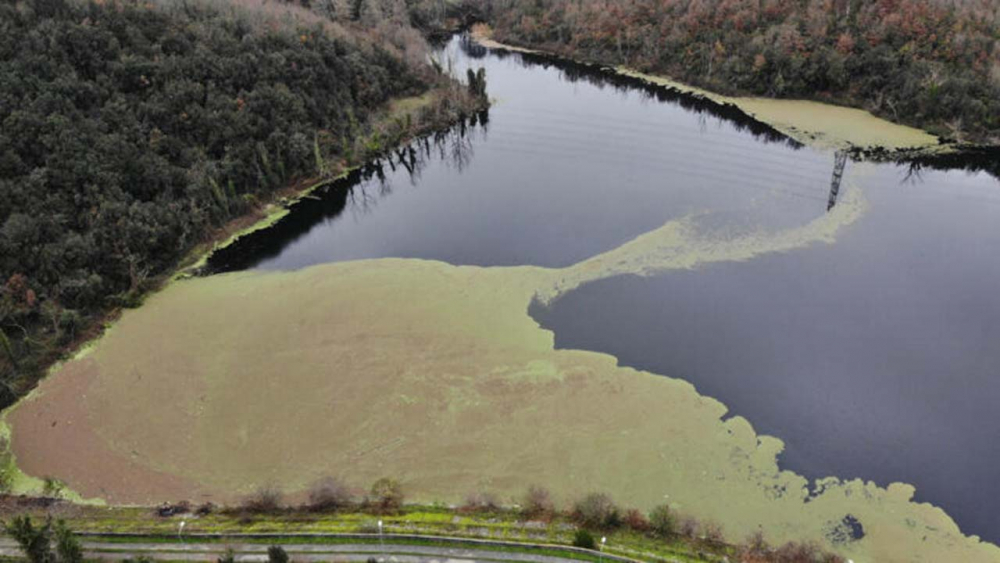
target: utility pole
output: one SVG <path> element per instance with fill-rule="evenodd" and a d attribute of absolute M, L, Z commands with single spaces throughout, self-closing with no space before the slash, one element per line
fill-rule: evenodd
<path fill-rule="evenodd" d="M 835 154 L 835 160 L 827 211 L 831 211 L 836 206 L 843 176 L 847 160 L 847 153 L 844 151 L 837 151 Z"/>

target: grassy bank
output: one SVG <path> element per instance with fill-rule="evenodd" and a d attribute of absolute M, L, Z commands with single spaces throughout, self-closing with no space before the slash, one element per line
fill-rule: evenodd
<path fill-rule="evenodd" d="M 515 509 L 472 510 L 436 505 L 408 505 L 391 513 L 352 509 L 341 512 L 314 512 L 306 510 L 287 510 L 266 514 L 251 514 L 237 510 L 215 510 L 206 514 L 183 512 L 163 518 L 154 507 L 96 507 L 58 503 L 48 507 L 14 507 L 9 500 L 2 512 L 5 521 L 15 514 L 27 514 L 39 519 L 51 516 L 65 520 L 68 526 L 87 540 L 121 544 L 162 543 L 166 546 L 177 543 L 232 543 L 269 545 L 298 544 L 325 545 L 380 543 L 378 521 L 383 523 L 383 541 L 407 545 L 455 546 L 454 542 L 442 542 L 434 537 L 552 546 L 551 550 L 531 548 L 530 552 L 596 561 L 598 556 L 557 549 L 572 546 L 579 527 L 568 515 L 557 514 L 541 519 L 528 519 Z M 649 561 L 719 561 L 738 552 L 735 546 L 679 535 L 664 537 L 623 526 L 617 530 L 593 531 L 598 538 L 602 533 L 607 539 L 604 553 Z M 529 551 L 516 545 L 488 546 L 468 544 L 472 546 L 503 551 Z M 182 520 L 185 524 L 183 536 L 177 534 Z"/>

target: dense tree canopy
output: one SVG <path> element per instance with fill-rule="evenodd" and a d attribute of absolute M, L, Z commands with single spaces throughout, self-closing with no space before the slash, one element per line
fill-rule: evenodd
<path fill-rule="evenodd" d="M 992 0 L 483 0 L 479 2 L 500 40 L 545 48 L 566 55 L 611 64 L 626 64 L 640 70 L 659 73 L 722 92 L 823 99 L 863 107 L 895 121 L 916 125 L 946 136 L 969 140 L 1000 142 L 1000 4 Z"/>
<path fill-rule="evenodd" d="M 140 3 L 122 1 L 0 0 L 0 383 L 0 404 L 11 400 L 23 378 L 46 362 L 44 351 L 69 342 L 94 314 L 138 299 L 146 279 L 171 269 L 182 255 L 215 228 L 255 207 L 260 201 L 299 178 L 315 176 L 330 162 L 356 160 L 352 145 L 376 110 L 391 98 L 421 93 L 436 79 L 426 63 L 426 44 L 408 24 L 402 0 L 363 0 L 351 3 L 360 11 L 339 24 L 333 14 L 294 5 L 243 0 L 238 7 L 225 1 Z"/>

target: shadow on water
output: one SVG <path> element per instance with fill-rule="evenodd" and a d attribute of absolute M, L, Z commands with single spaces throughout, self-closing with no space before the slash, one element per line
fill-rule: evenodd
<path fill-rule="evenodd" d="M 398 167 L 407 172 L 411 185 L 419 183 L 422 171 L 433 161 L 445 162 L 460 173 L 474 157 L 472 144 L 465 141 L 470 130 L 481 129 L 485 134 L 490 114 L 483 113 L 481 122 L 472 121 L 459 123 L 453 129 L 430 136 L 330 183 L 315 191 L 309 196 L 290 205 L 288 215 L 268 228 L 245 235 L 233 243 L 217 250 L 211 255 L 202 273 L 209 274 L 236 271 L 255 267 L 281 255 L 287 247 L 309 234 L 315 226 L 343 219 L 344 214 L 356 216 L 369 212 L 377 201 L 392 194 L 392 183 L 382 171 L 387 168 L 394 172 Z M 633 95 L 640 94 L 641 100 L 677 106 L 696 116 L 703 130 L 707 128 L 706 117 L 713 117 L 728 124 L 735 132 L 749 134 L 758 141 L 777 144 L 795 150 L 801 149 L 802 145 L 764 124 L 750 118 L 734 107 L 724 105 L 620 75 L 604 68 L 541 56 L 510 53 L 502 50 L 487 49 L 470 40 L 467 35 L 453 41 L 465 56 L 474 61 L 488 58 L 514 64 L 526 70 L 557 71 L 560 81 L 570 84 L 584 83 L 602 91 L 609 88 L 616 93 Z M 560 146 L 549 144 L 547 148 L 558 151 Z M 372 186 L 373 180 L 377 180 L 378 186 Z"/>
<path fill-rule="evenodd" d="M 475 120 L 458 124 L 451 130 L 426 137 L 319 189 L 309 196 L 291 205 L 289 214 L 269 228 L 240 237 L 236 242 L 213 253 L 202 273 L 208 274 L 235 271 L 255 267 L 282 255 L 284 250 L 310 233 L 315 226 L 341 220 L 345 214 L 355 217 L 369 213 L 377 202 L 393 193 L 391 176 L 398 183 L 397 168 L 405 171 L 412 186 L 419 184 L 422 171 L 434 161 L 445 163 L 460 174 L 470 164 L 475 152 L 467 134 L 479 128 L 485 133 L 490 114 L 483 114 L 481 124 Z M 600 90 L 610 89 L 623 95 L 638 96 L 640 102 L 650 102 L 679 107 L 697 119 L 703 130 L 707 128 L 706 118 L 715 118 L 738 134 L 748 135 L 763 145 L 773 144 L 798 152 L 803 146 L 769 126 L 746 115 L 739 108 L 683 93 L 668 87 L 653 85 L 638 79 L 622 76 L 610 69 L 595 65 L 583 64 L 549 56 L 517 53 L 482 47 L 466 35 L 451 42 L 471 61 L 502 61 L 530 71 L 556 71 L 560 81 L 570 84 L 582 83 Z M 985 170 L 994 175 L 998 174 L 998 154 L 985 150 L 980 153 L 917 158 L 909 161 L 911 175 L 917 177 L 925 169 L 948 169 Z M 845 165 L 856 156 L 841 152 L 835 155 L 828 193 L 824 200 L 828 212 L 837 204 Z M 808 195 L 799 187 L 765 187 L 769 190 L 798 198 L 821 200 L 821 194 Z M 677 174 L 690 164 L 685 162 L 667 163 L 667 173 Z M 710 176 L 715 171 L 703 168 L 688 173 L 697 176 Z M 743 172 L 734 170 L 723 183 L 730 183 Z M 560 144 L 545 143 L 546 150 L 563 150 Z M 656 138 L 645 139 L 637 133 L 638 139 L 656 143 Z M 318 256 L 315 261 L 329 261 L 330 257 Z M 428 256 L 433 258 L 450 260 L 451 256 Z M 600 125 L 595 125 L 595 132 L 601 133 Z M 343 259 L 362 257 L 345 255 Z M 657 162 L 644 162 L 645 167 Z M 651 200 L 650 206 L 661 205 Z"/>
<path fill-rule="evenodd" d="M 970 148 L 959 153 L 922 156 L 905 159 L 901 161 L 909 166 L 910 174 L 919 176 L 922 171 L 929 170 L 947 171 L 952 170 L 963 170 L 970 173 L 985 172 L 1000 181 L 1000 147 L 983 147 L 979 148 Z"/>
<path fill-rule="evenodd" d="M 599 88 L 610 88 L 623 93 L 642 92 L 647 100 L 676 105 L 694 114 L 710 116 L 727 121 L 738 131 L 749 133 L 762 142 L 783 144 L 795 149 L 803 148 L 803 144 L 787 136 L 771 126 L 753 118 L 734 105 L 720 103 L 665 86 L 653 84 L 644 80 L 619 74 L 613 69 L 600 65 L 584 63 L 544 54 L 512 52 L 502 49 L 489 49 L 480 45 L 466 35 L 462 40 L 462 48 L 471 58 L 484 58 L 489 54 L 503 60 L 512 60 L 527 68 L 558 69 L 563 79 L 570 83 L 583 82 Z"/>
<path fill-rule="evenodd" d="M 393 193 L 393 183 L 386 174 L 387 167 L 391 172 L 404 171 L 412 185 L 418 182 L 424 169 L 434 160 L 446 161 L 459 172 L 470 163 L 474 155 L 470 134 L 474 131 L 487 132 L 489 120 L 488 111 L 458 124 L 452 129 L 425 136 L 392 151 L 388 154 L 316 189 L 309 195 L 289 205 L 289 214 L 270 227 L 246 234 L 233 243 L 213 252 L 200 273 L 206 275 L 244 270 L 280 255 L 284 249 L 310 232 L 317 224 L 337 220 L 347 211 L 356 217 L 371 213 L 380 199 L 388 197 Z"/>

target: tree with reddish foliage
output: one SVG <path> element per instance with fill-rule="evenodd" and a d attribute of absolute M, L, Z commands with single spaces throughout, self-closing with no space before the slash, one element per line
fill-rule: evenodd
<path fill-rule="evenodd" d="M 490 18 L 498 40 L 540 48 L 572 57 L 662 74 L 724 93 L 813 98 L 864 108 L 890 119 L 925 128 L 933 133 L 980 142 L 1000 142 L 1000 17 L 1000 3 L 974 0 L 868 0 L 632 0 L 626 3 L 597 0 L 494 0 Z"/>

